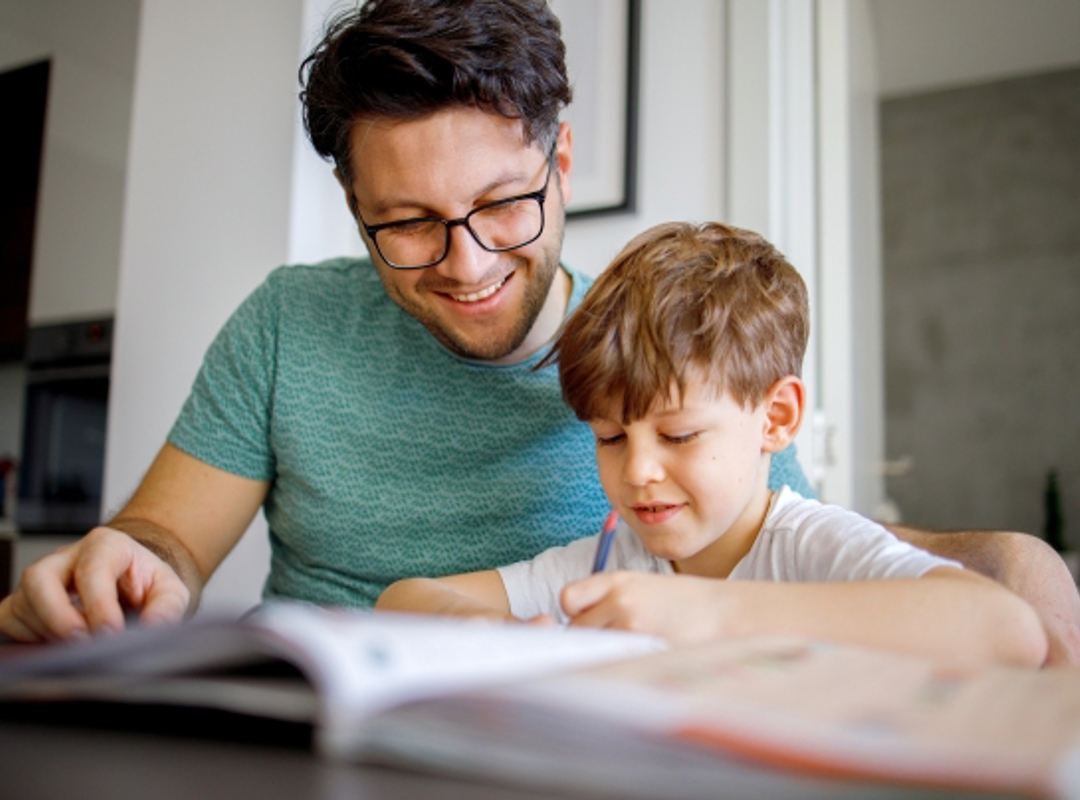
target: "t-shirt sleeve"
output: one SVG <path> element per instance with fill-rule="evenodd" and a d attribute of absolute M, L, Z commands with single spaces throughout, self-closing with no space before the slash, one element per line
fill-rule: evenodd
<path fill-rule="evenodd" d="M 791 444 L 781 452 L 774 455 L 771 459 L 768 488 L 777 492 L 781 487 L 786 486 L 804 498 L 817 499 L 817 494 L 807 479 L 797 458 L 795 445 Z"/>
<path fill-rule="evenodd" d="M 181 450 L 217 468 L 254 480 L 271 480 L 274 474 L 275 462 L 270 440 L 270 413 L 275 376 L 278 308 L 272 283 L 268 280 L 253 292 L 234 313 L 216 337 L 207 352 L 190 394 L 168 436 L 168 441 Z"/>
<path fill-rule="evenodd" d="M 561 623 L 566 623 L 568 619 L 561 608 L 560 595 L 562 588 L 568 583 L 587 577 L 590 573 L 597 546 L 598 535 L 572 541 L 568 545 L 549 548 L 534 558 L 498 568 L 508 597 L 511 614 L 522 619 L 529 619 L 541 614 L 551 615 Z"/>
<path fill-rule="evenodd" d="M 591 573 L 599 538 L 599 534 L 546 550 L 533 559 L 498 568 L 506 590 L 512 614 L 522 619 L 529 619 L 540 614 L 548 614 L 564 625 L 569 621 L 561 606 L 560 599 L 561 591 L 566 584 L 588 577 Z M 624 570 L 671 575 L 673 571 L 670 563 L 651 554 L 624 521 L 619 521 L 605 568 L 606 572 Z"/>
<path fill-rule="evenodd" d="M 855 513 L 839 507 L 798 498 L 784 504 L 765 525 L 751 552 L 752 557 L 737 577 L 791 581 L 824 582 L 920 577 L 933 568 L 944 566 L 963 568 L 958 562 L 942 558 L 902 541 L 882 526 Z"/>

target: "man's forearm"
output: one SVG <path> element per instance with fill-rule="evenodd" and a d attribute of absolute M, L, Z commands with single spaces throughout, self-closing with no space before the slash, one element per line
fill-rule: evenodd
<path fill-rule="evenodd" d="M 886 526 L 898 537 L 918 547 L 943 557 L 959 561 L 967 568 L 1000 582 L 1014 565 L 1009 562 L 1009 553 L 1012 549 L 1006 540 L 1011 537 L 1028 535 L 1001 531 L 933 531 L 901 525 Z"/>
<path fill-rule="evenodd" d="M 205 580 L 192 554 L 173 534 L 153 523 L 139 518 L 127 518 L 120 516 L 107 523 L 106 527 L 125 533 L 171 567 L 190 592 L 190 600 L 187 612 L 189 617 L 197 610 Z"/>
<path fill-rule="evenodd" d="M 1050 648 L 1047 664 L 1080 664 L 1080 597 L 1074 579 L 1060 556 L 1042 540 L 1027 534 L 1003 531 L 934 532 L 902 526 L 893 526 L 889 528 L 900 538 L 916 546 L 941 556 L 959 561 L 967 568 L 991 578 L 1026 600 L 1036 611 L 1049 637 Z"/>

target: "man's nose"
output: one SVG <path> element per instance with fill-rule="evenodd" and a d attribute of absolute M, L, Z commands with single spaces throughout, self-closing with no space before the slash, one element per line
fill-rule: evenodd
<path fill-rule="evenodd" d="M 646 444 L 636 443 L 628 443 L 623 468 L 623 480 L 633 486 L 644 486 L 650 483 L 663 480 L 664 472 L 662 462 L 654 448 Z"/>
<path fill-rule="evenodd" d="M 486 250 L 477 242 L 465 224 L 451 226 L 449 233 L 449 248 L 445 259 L 436 266 L 440 273 L 462 284 L 476 284 L 489 274 L 493 264 L 499 255 Z"/>

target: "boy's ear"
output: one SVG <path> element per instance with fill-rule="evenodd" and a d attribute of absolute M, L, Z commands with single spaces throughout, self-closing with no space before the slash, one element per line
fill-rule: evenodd
<path fill-rule="evenodd" d="M 792 442 L 801 426 L 805 407 L 806 388 L 802 381 L 796 376 L 786 376 L 776 382 L 769 390 L 764 401 L 765 411 L 763 450 L 770 453 L 780 452 Z"/>

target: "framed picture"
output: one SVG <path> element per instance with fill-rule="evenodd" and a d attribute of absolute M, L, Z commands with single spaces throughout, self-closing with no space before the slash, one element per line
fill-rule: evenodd
<path fill-rule="evenodd" d="M 640 0 L 551 0 L 551 7 L 560 20 L 567 49 L 567 67 L 574 100 L 562 115 L 573 130 L 573 198 L 566 208 L 569 216 L 578 217 L 634 211 L 636 198 L 637 116 L 639 68 Z"/>

